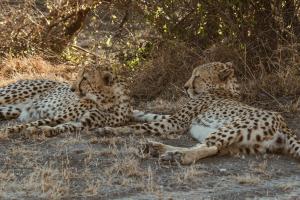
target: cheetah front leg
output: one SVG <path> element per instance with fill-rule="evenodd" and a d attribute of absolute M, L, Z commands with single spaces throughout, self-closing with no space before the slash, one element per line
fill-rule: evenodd
<path fill-rule="evenodd" d="M 58 124 L 63 122 L 65 120 L 62 118 L 52 118 L 54 119 L 49 118 L 47 119 L 42 119 L 38 120 L 28 123 L 18 125 L 4 128 L 2 129 L 0 129 L 0 132 L 3 133 L 7 134 L 7 136 L 12 138 L 16 137 L 16 134 L 20 133 L 25 130 L 26 130 L 25 133 L 28 134 L 28 133 L 31 134 L 38 133 L 41 131 L 39 127 L 47 125 L 48 126 L 54 126 Z"/>
<path fill-rule="evenodd" d="M 110 118 L 111 117 L 110 115 L 105 113 L 98 110 L 91 110 L 87 112 L 77 121 L 72 121 L 60 124 L 54 127 L 44 126 L 39 127 L 46 137 L 53 137 L 65 132 L 75 132 L 93 129 L 94 128 L 103 126 Z"/>
<path fill-rule="evenodd" d="M 68 132 L 76 132 L 86 130 L 88 130 L 91 125 L 89 126 L 82 122 L 70 121 L 72 122 L 67 122 L 53 126 L 41 126 L 37 127 L 39 133 L 43 134 L 47 137 L 54 137 L 60 135 L 61 133 Z M 29 134 L 35 134 L 35 132 L 30 130 L 27 132 L 27 136 Z"/>
<path fill-rule="evenodd" d="M 208 135 L 208 136 L 205 140 L 205 144 L 199 144 L 193 147 L 185 148 L 173 147 L 173 149 L 167 148 L 169 149 L 161 154 L 161 160 L 171 162 L 178 162 L 185 165 L 193 163 L 203 158 L 215 155 L 220 151 L 236 142 L 239 138 L 240 132 L 238 131 L 234 131 L 234 126 L 229 125 L 219 129 L 219 130 Z M 166 148 L 165 144 L 161 144 L 160 149 Z"/>
<path fill-rule="evenodd" d="M 145 144 L 145 151 L 151 155 L 155 157 L 161 156 L 162 155 L 169 151 L 183 150 L 187 148 L 185 148 L 177 147 L 169 145 L 154 141 L 148 140 Z"/>
<path fill-rule="evenodd" d="M 105 114 L 100 111 L 96 110 L 90 110 L 85 113 L 82 117 L 80 117 L 78 121 L 73 120 L 75 119 L 61 118 L 59 117 L 51 119 L 43 119 L 28 123 L 5 128 L 0 131 L 6 133 L 10 137 L 14 137 L 16 133 L 24 132 L 25 136 L 30 136 L 36 134 L 43 134 L 47 137 L 51 137 L 59 135 L 61 133 L 69 131 L 69 132 L 80 131 L 85 129 L 89 129 L 89 128 L 102 126 L 106 119 Z"/>
<path fill-rule="evenodd" d="M 40 126 L 39 128 L 40 132 L 44 134 L 47 137 L 53 137 L 65 132 L 74 132 L 84 130 L 85 127 L 83 126 L 81 122 L 65 122 L 67 123 L 60 124 L 56 126 L 52 127 L 50 126 Z"/>
<path fill-rule="evenodd" d="M 80 131 L 89 130 L 98 127 L 102 127 L 106 124 L 108 124 L 112 122 L 114 118 L 114 115 L 111 115 L 95 109 L 96 110 L 90 110 L 85 113 L 82 117 L 80 117 L 78 121 L 71 121 L 63 123 L 58 123 L 54 126 L 42 125 L 34 127 L 26 127 L 27 129 L 27 134 L 34 134 L 37 130 L 39 133 L 43 133 L 46 137 L 53 137 L 65 132 L 76 132 Z"/>
<path fill-rule="evenodd" d="M 184 165 L 187 165 L 197 161 L 203 158 L 215 155 L 218 153 L 218 148 L 215 146 L 208 147 L 206 144 L 199 144 L 193 147 L 188 148 L 172 146 L 157 142 L 150 141 L 149 140 L 147 144 L 149 151 L 149 153 L 153 156 L 160 156 L 160 160 L 164 162 L 171 162 L 180 163 Z"/>

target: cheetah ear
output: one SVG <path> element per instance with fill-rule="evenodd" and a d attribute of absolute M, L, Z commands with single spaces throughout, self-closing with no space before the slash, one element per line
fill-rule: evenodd
<path fill-rule="evenodd" d="M 233 63 L 231 62 L 226 62 L 225 65 L 230 68 L 233 68 Z"/>
<path fill-rule="evenodd" d="M 113 75 L 109 72 L 105 72 L 103 75 L 103 80 L 105 85 L 111 86 L 113 82 Z"/>
<path fill-rule="evenodd" d="M 225 81 L 231 76 L 234 74 L 234 69 L 232 68 L 226 68 L 222 70 L 218 75 L 218 76 L 221 81 Z"/>
<path fill-rule="evenodd" d="M 71 90 L 74 92 L 78 92 L 80 89 L 80 85 L 83 79 L 84 74 L 85 72 L 85 68 L 83 67 L 79 70 L 76 80 L 75 79 L 71 85 Z"/>

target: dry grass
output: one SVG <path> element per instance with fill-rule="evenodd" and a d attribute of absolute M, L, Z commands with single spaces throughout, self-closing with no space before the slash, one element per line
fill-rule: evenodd
<path fill-rule="evenodd" d="M 244 83 L 244 94 L 252 99 L 259 97 L 261 93 L 268 92 L 270 96 L 271 95 L 275 97 L 288 96 L 296 95 L 300 93 L 300 88 L 299 86 L 300 82 L 300 78 L 298 70 L 295 66 L 283 66 L 277 70 L 277 72 L 271 74 L 267 74 L 248 81 Z"/>
<path fill-rule="evenodd" d="M 250 174 L 243 174 L 245 175 L 241 175 L 233 176 L 233 179 L 239 183 L 239 184 L 252 185 L 258 185 L 256 184 L 260 183 L 261 179 L 260 178 Z"/>
<path fill-rule="evenodd" d="M 152 101 L 146 101 L 138 102 L 138 104 L 135 109 L 139 109 L 146 112 L 151 112 L 159 114 L 168 114 L 176 112 L 178 109 L 188 101 L 188 98 L 186 97 L 182 97 L 175 101 L 169 101 L 164 99 L 158 98 Z"/>
<path fill-rule="evenodd" d="M 43 78 L 62 81 L 70 81 L 75 79 L 76 72 L 77 72 L 79 68 L 71 65 L 61 64 L 56 65 L 49 62 L 38 56 L 33 56 L 31 57 L 25 57 L 17 58 L 9 57 L 4 59 L 0 64 L 0 76 L 1 78 L 0 85 L 4 85 L 17 80 L 24 79 L 34 79 Z"/>
<path fill-rule="evenodd" d="M 277 185 L 278 189 L 279 189 L 285 192 L 292 191 L 294 188 L 299 187 L 299 182 L 288 182 L 286 183 L 279 184 L 278 187 Z"/>
<path fill-rule="evenodd" d="M 138 188 L 148 191 L 150 187 L 147 182 L 148 178 L 144 179 L 149 173 L 140 166 L 141 160 L 135 156 L 139 151 L 136 146 L 123 139 L 117 138 L 110 138 L 113 141 L 121 141 L 124 145 L 116 145 L 115 142 L 108 143 L 109 138 L 99 140 L 99 143 L 90 145 L 90 141 L 96 139 L 92 136 L 88 138 L 76 135 L 70 135 L 65 138 L 59 138 L 55 141 L 47 140 L 37 144 L 34 140 L 32 145 L 17 141 L 12 144 L 12 148 L 6 152 L 8 157 L 4 164 L 1 162 L 6 167 L 0 171 L 0 196 L 3 198 L 14 198 L 21 197 L 59 199 L 65 197 L 77 195 L 90 196 L 104 195 L 103 191 L 100 187 L 108 188 L 112 186 Z M 75 185 L 72 185 L 76 179 L 82 184 L 80 191 L 69 193 Z M 109 162 L 109 166 L 101 166 L 101 160 L 105 159 Z M 103 168 L 98 175 L 94 174 L 99 165 Z M 48 156 L 47 149 L 51 151 L 55 149 L 54 155 Z M 75 161 L 77 156 L 80 156 L 81 162 Z M 96 148 L 99 144 L 104 146 L 100 149 Z M 21 170 L 23 174 L 17 174 Z M 44 145 L 51 145 L 45 148 Z"/>
<path fill-rule="evenodd" d="M 265 66 L 261 63 L 252 66 L 245 62 L 249 58 L 245 58 L 242 52 L 232 46 L 223 44 L 217 44 L 200 53 L 196 50 L 187 46 L 183 43 L 178 41 L 166 41 L 155 43 L 149 59 L 140 66 L 131 76 L 133 81 L 131 85 L 132 96 L 141 102 L 157 99 L 155 103 L 163 105 L 162 101 L 166 100 L 170 103 L 176 101 L 181 97 L 185 95 L 183 88 L 184 83 L 189 79 L 193 69 L 200 64 L 215 61 L 225 62 L 230 61 L 235 63 L 236 73 L 242 86 L 242 95 L 247 103 L 260 102 L 260 106 L 274 109 L 282 111 L 294 112 L 299 110 L 299 103 L 300 85 L 299 66 L 300 60 L 295 49 L 295 45 L 285 46 L 280 46 L 278 50 L 274 50 L 274 57 L 269 59 L 269 64 L 274 67 L 271 71 L 267 71 Z M 266 102 L 270 103 L 265 106 Z M 158 105 L 158 113 L 160 109 Z M 282 55 L 289 55 L 286 57 Z"/>
<path fill-rule="evenodd" d="M 268 162 L 269 161 L 265 160 L 259 163 L 258 164 L 254 162 L 255 163 L 250 163 L 250 169 L 251 169 L 255 172 L 263 174 L 266 174 L 267 172 L 268 166 Z"/>
<path fill-rule="evenodd" d="M 13 160 L 7 161 L 5 165 L 8 166 L 12 165 L 14 167 L 9 170 L 2 170 L 0 178 L 0 194 L 4 198 L 13 198 L 25 196 L 31 196 L 33 197 L 38 196 L 44 198 L 58 199 L 67 194 L 68 194 L 69 188 L 68 180 L 70 177 L 69 170 L 60 170 L 54 166 L 50 163 L 47 165 L 38 165 L 38 160 L 42 158 L 41 152 L 34 150 L 34 148 L 27 147 L 22 145 L 18 147 L 11 150 L 9 154 L 11 158 L 19 158 L 19 161 Z M 24 174 L 20 181 L 19 174 L 15 171 L 20 167 L 28 170 L 28 172 Z"/>
<path fill-rule="evenodd" d="M 117 160 L 115 162 L 112 166 L 105 171 L 105 175 L 106 174 L 109 176 L 116 176 L 133 177 L 140 177 L 144 175 L 146 175 L 145 174 L 139 166 L 140 162 L 136 159 L 131 157 L 125 157 L 125 158 Z"/>
<path fill-rule="evenodd" d="M 192 183 L 192 182 L 201 180 L 201 177 L 209 175 L 209 172 L 206 171 L 200 168 L 202 166 L 197 166 L 197 167 L 194 165 L 192 165 L 186 168 L 183 168 L 182 171 L 175 175 L 175 177 L 178 183 Z"/>
<path fill-rule="evenodd" d="M 198 54 L 196 50 L 192 49 L 184 44 L 185 43 L 170 41 L 165 41 L 161 42 L 157 42 L 157 43 L 151 53 L 151 57 L 147 62 L 142 64 L 143 66 L 134 72 L 132 79 L 133 81 L 131 87 L 132 95 L 136 98 L 144 100 L 152 100 L 158 97 L 161 97 L 170 100 L 176 99 L 184 94 L 182 87 L 184 83 L 189 77 L 194 67 L 198 64 L 202 62 L 201 58 Z"/>
<path fill-rule="evenodd" d="M 218 189 L 231 192 L 237 188 L 235 184 L 242 184 L 246 187 L 258 189 L 264 180 L 272 181 L 271 177 L 287 177 L 286 182 L 274 183 L 277 191 L 296 191 L 297 187 L 292 180 L 295 175 L 292 171 L 299 170 L 298 166 L 290 161 L 283 167 L 277 159 L 275 165 L 272 160 L 257 162 L 257 160 L 249 163 L 248 159 L 230 158 L 224 158 L 220 157 L 207 159 L 189 166 L 175 166 L 159 163 L 157 159 L 141 154 L 140 148 L 141 136 L 125 137 L 103 137 L 99 138 L 92 134 L 84 133 L 71 134 L 67 133 L 58 137 L 44 140 L 11 140 L 1 141 L 0 152 L 0 163 L 2 167 L 0 171 L 0 197 L 4 199 L 18 198 L 23 199 L 44 198 L 48 199 L 75 198 L 95 198 L 108 199 L 121 198 L 141 199 L 141 197 L 152 199 L 163 199 L 172 196 L 176 199 L 178 195 L 184 195 L 187 191 L 187 197 L 195 190 L 197 195 L 198 189 L 204 193 L 207 189 L 210 196 L 212 190 Z M 270 167 L 286 172 L 277 174 L 278 171 L 270 170 Z M 242 171 L 241 175 L 231 176 L 237 171 Z M 285 170 L 287 166 L 295 166 L 292 170 Z M 220 173 L 220 168 L 227 170 Z M 177 140 L 182 141 L 182 138 Z"/>

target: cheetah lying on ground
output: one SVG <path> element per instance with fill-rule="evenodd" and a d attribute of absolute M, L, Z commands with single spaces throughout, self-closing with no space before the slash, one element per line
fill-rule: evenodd
<path fill-rule="evenodd" d="M 65 83 L 48 80 L 22 80 L 4 87 L 0 89 L 0 120 L 17 119 L 25 124 L 4 128 L 0 132 L 5 133 L 9 136 L 21 132 L 28 134 L 44 133 L 48 137 L 54 136 L 66 131 L 78 131 L 91 129 L 97 127 L 122 125 L 129 120 L 132 113 L 131 103 L 126 86 L 123 82 L 118 81 L 110 72 L 101 70 L 99 67 L 85 67 L 79 74 L 77 79 L 74 83 L 72 87 Z"/>
<path fill-rule="evenodd" d="M 190 164 L 202 158 L 218 154 L 220 152 L 236 152 L 255 153 L 280 152 L 290 154 L 296 157 L 300 158 L 300 142 L 292 131 L 287 126 L 283 118 L 279 113 L 255 108 L 244 104 L 238 101 L 240 94 L 239 85 L 234 74 L 234 69 L 231 63 L 223 63 L 215 62 L 200 66 L 194 69 L 191 77 L 184 86 L 191 100 L 173 115 L 162 115 L 135 113 L 137 119 L 148 121 L 147 123 L 133 125 L 114 128 L 110 127 L 106 127 L 98 129 L 99 134 L 127 134 L 131 133 L 140 134 L 165 134 L 177 131 L 182 131 L 188 128 L 192 136 L 202 144 L 189 148 L 178 147 L 167 145 L 157 142 L 149 141 L 148 145 L 152 153 L 159 154 L 162 160 L 173 161 L 178 161 L 184 164 Z"/>

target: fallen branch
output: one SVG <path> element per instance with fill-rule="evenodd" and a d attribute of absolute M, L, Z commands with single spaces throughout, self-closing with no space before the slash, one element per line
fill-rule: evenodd
<path fill-rule="evenodd" d="M 100 58 L 100 56 L 86 49 L 76 45 L 69 45 L 72 47 L 76 49 L 80 50 L 84 52 L 92 55 L 98 58 Z"/>

